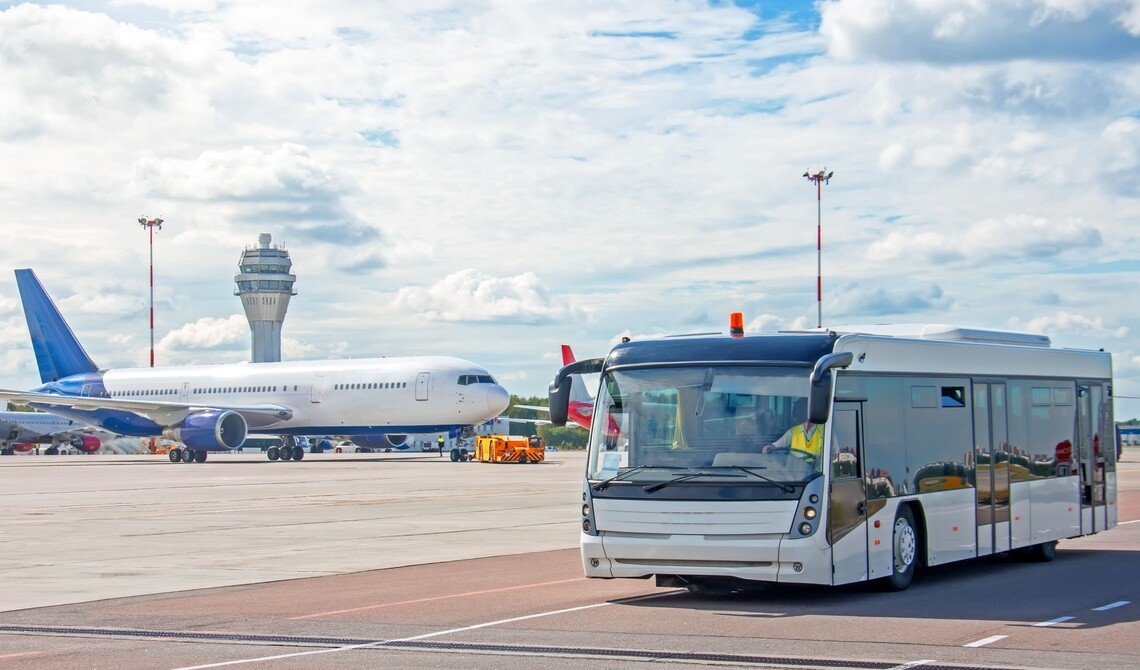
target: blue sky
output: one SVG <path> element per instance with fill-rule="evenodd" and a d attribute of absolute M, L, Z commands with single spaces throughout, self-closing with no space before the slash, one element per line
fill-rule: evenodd
<path fill-rule="evenodd" d="M 35 368 L 10 269 L 34 267 L 101 366 L 144 365 L 148 359 L 146 236 L 135 221 L 144 215 L 168 221 L 155 240 L 158 363 L 232 362 L 249 358 L 249 334 L 232 284 L 239 254 L 264 231 L 291 251 L 299 283 L 284 329 L 287 359 L 451 353 L 486 365 L 516 394 L 543 394 L 565 341 L 582 356 L 602 354 L 621 337 L 724 329 L 730 311 L 743 311 L 751 332 L 815 326 L 815 189 L 801 174 L 827 167 L 836 173 L 822 194 L 824 323 L 947 323 L 1045 332 L 1058 345 L 1113 351 L 1118 394 L 1140 396 L 1140 324 L 1132 297 L 1140 277 L 1140 181 L 1140 3 L 1136 0 L 829 0 L 825 2 L 359 2 L 225 3 L 208 0 L 117 0 L 50 4 L 0 2 L 0 214 L 7 243 L 0 246 L 0 379 L 13 388 L 35 384 Z M 1140 402 L 1120 399 L 1118 417 L 1140 417 Z"/>

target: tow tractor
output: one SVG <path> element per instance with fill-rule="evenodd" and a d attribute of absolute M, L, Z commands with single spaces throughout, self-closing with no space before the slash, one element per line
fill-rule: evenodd
<path fill-rule="evenodd" d="M 515 463 L 530 463 L 545 461 L 545 446 L 541 437 L 535 436 L 494 435 L 476 437 L 474 454 L 469 453 L 466 448 L 455 447 L 451 452 L 451 460 L 460 462 L 469 460 L 492 463 L 510 462 Z"/>

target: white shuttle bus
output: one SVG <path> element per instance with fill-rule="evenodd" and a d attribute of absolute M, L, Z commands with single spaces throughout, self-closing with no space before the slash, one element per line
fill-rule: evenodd
<path fill-rule="evenodd" d="M 894 591 L 908 587 L 917 568 L 1005 552 L 1040 560 L 1052 559 L 1057 541 L 1107 530 L 1117 525 L 1114 427 L 1110 353 L 1054 348 L 1045 336 L 947 326 L 872 326 L 745 337 L 736 313 L 730 333 L 623 342 L 605 357 L 565 365 L 550 386 L 552 420 L 564 423 L 572 374 L 601 373 L 591 428 L 581 510 L 581 553 L 586 576 L 598 578 L 643 578 L 654 574 L 660 586 L 684 586 L 697 590 L 761 582 L 841 584 L 877 579 Z"/>

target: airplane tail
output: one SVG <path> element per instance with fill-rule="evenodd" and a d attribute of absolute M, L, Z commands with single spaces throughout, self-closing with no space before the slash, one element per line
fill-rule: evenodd
<path fill-rule="evenodd" d="M 592 405 L 593 401 L 593 396 L 590 392 L 584 380 L 583 375 L 577 374 L 571 376 L 571 387 L 569 399 L 572 402 L 583 402 Z M 561 347 L 564 366 L 577 361 L 569 345 L 563 344 Z"/>
<path fill-rule="evenodd" d="M 31 269 L 16 269 L 15 275 L 42 383 L 56 381 L 61 378 L 81 373 L 99 371 L 84 349 Z"/>

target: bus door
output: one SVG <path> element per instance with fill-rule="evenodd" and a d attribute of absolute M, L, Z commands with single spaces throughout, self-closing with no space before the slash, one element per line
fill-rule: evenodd
<path fill-rule="evenodd" d="M 1104 445 L 1098 429 L 1098 421 L 1103 402 L 1103 387 L 1098 383 L 1080 383 L 1077 388 L 1078 400 L 1077 453 L 1081 495 L 1081 535 L 1106 530 L 1106 488 L 1105 475 L 1107 450 L 1115 449 L 1111 436 L 1104 436 Z"/>
<path fill-rule="evenodd" d="M 861 414 L 861 404 L 856 402 L 836 402 L 830 419 L 833 451 L 830 455 L 830 483 L 828 509 L 827 539 L 832 551 L 833 585 L 866 580 L 868 576 L 867 517 L 866 493 L 863 469 L 863 448 Z"/>
<path fill-rule="evenodd" d="M 1006 388 L 1004 383 L 975 382 L 973 386 L 974 454 L 975 471 L 977 535 L 977 554 L 981 556 L 1008 551 L 1011 547 L 1010 505 L 1010 471 L 1006 398 Z"/>

